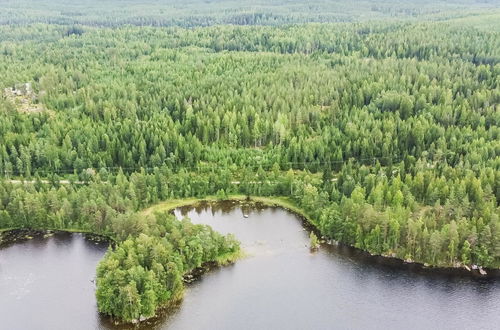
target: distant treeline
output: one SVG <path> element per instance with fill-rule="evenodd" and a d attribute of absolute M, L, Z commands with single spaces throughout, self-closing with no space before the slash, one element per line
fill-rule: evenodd
<path fill-rule="evenodd" d="M 320 23 L 331 22 L 344 22 L 374 20 L 394 20 L 407 19 L 412 20 L 420 18 L 439 19 L 454 17 L 461 17 L 475 11 L 498 9 L 498 2 L 485 0 L 417 0 L 413 1 L 393 0 L 376 1 L 370 0 L 352 1 L 346 0 L 336 1 L 320 0 L 306 1 L 290 0 L 223 0 L 213 1 L 195 0 L 187 1 L 163 0 L 159 1 L 143 0 L 130 1 L 114 0 L 101 1 L 95 0 L 72 1 L 64 0 L 4 0 L 0 5 L 0 23 L 5 25 L 41 23 L 65 25 L 79 25 L 108 27 L 124 25 L 153 26 L 175 26 L 188 27 L 226 24 L 243 25 L 277 25 L 316 22 Z"/>

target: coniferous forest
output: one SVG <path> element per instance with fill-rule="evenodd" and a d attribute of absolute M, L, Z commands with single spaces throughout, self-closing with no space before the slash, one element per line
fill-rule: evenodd
<path fill-rule="evenodd" d="M 155 315 L 156 309 L 182 296 L 182 275 L 208 262 L 227 262 L 239 254 L 239 245 L 234 237 L 220 235 L 208 227 L 178 220 L 166 213 L 147 214 L 142 210 L 164 200 L 215 196 L 221 200 L 235 195 L 284 197 L 304 213 L 323 237 L 376 254 L 442 267 L 478 266 L 500 268 L 500 12 L 496 1 L 417 1 L 413 4 L 395 0 L 332 3 L 321 0 L 280 6 L 281 2 L 189 1 L 184 5 L 168 1 L 126 6 L 115 12 L 118 1 L 45 4 L 24 0 L 1 2 L 0 29 L 0 229 L 51 229 L 90 232 L 107 236 L 116 242 L 97 268 L 97 301 L 100 312 L 127 322 Z"/>

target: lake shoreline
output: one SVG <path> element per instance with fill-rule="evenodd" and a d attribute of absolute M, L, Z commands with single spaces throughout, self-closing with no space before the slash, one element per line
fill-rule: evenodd
<path fill-rule="evenodd" d="M 468 271 L 462 268 L 446 267 L 434 267 L 415 262 L 407 262 L 401 259 L 389 256 L 373 255 L 363 250 L 341 243 L 322 239 L 320 250 L 350 259 L 361 266 L 357 270 L 359 274 L 369 273 L 370 269 L 377 268 L 381 273 L 412 274 L 420 275 L 424 278 L 438 281 L 449 278 L 469 278 L 477 283 L 488 283 L 487 279 L 494 279 L 500 275 L 498 270 L 486 269 L 487 275 L 482 277 L 478 272 Z M 258 217 L 261 211 L 268 209 L 271 215 L 277 210 L 290 213 L 291 219 L 300 219 L 296 225 L 300 225 L 298 231 L 317 232 L 317 229 L 305 214 L 300 214 L 294 210 L 286 199 L 244 197 L 224 200 L 201 199 L 194 201 L 192 199 L 183 201 L 183 205 L 179 205 L 180 201 L 175 201 L 175 207 L 169 209 L 172 213 L 175 209 L 178 217 L 179 212 L 183 215 L 190 211 L 215 213 L 232 211 L 234 216 L 242 218 L 238 221 L 251 221 L 254 216 Z M 59 234 L 63 237 L 70 237 L 74 233 L 78 233 L 77 237 L 96 242 L 111 242 L 108 237 L 96 234 L 68 230 L 10 229 L 0 230 L 0 250 L 16 243 L 22 243 L 32 239 L 37 240 L 48 238 Z M 155 316 L 145 319 L 135 320 L 131 322 L 123 322 L 100 313 L 101 322 L 115 329 L 124 329 L 130 326 L 148 327 L 163 323 L 170 318 L 183 303 L 185 290 L 178 292 L 173 300 L 157 309 Z M 223 265 L 232 264 L 241 258 L 245 257 L 244 250 L 237 254 L 223 255 L 215 261 L 206 262 L 200 267 L 191 270 L 183 275 L 183 281 L 187 288 L 202 281 L 207 272 L 219 269 Z M 161 212 L 168 212 L 166 208 Z"/>
<path fill-rule="evenodd" d="M 369 263 L 376 264 L 403 269 L 407 271 L 425 274 L 436 274 L 450 276 L 450 275 L 485 279 L 490 278 L 500 278 L 500 269 L 486 268 L 482 269 L 487 273 L 484 275 L 480 274 L 478 270 L 468 270 L 463 266 L 458 267 L 448 266 L 436 266 L 418 262 L 410 262 L 401 258 L 384 255 L 374 255 L 369 252 L 341 242 L 337 242 L 329 240 L 321 235 L 314 220 L 306 213 L 298 207 L 293 204 L 287 197 L 268 197 L 237 195 L 232 195 L 222 200 L 212 196 L 197 198 L 176 199 L 158 203 L 139 212 L 143 215 L 146 216 L 156 212 L 172 212 L 176 209 L 191 208 L 210 206 L 222 202 L 229 202 L 236 203 L 240 205 L 258 204 L 259 203 L 267 207 L 278 207 L 294 214 L 300 219 L 304 228 L 309 231 L 312 231 L 321 238 L 321 246 L 330 246 L 350 249 L 354 251 Z M 0 229 L 0 249 L 15 243 L 36 237 L 58 233 L 81 233 L 88 239 L 98 241 L 106 241 L 112 245 L 116 242 L 112 237 L 76 229 L 35 229 L 13 228 Z M 238 256 L 227 263 L 232 263 L 242 256 Z M 214 261 L 219 266 L 227 264 Z M 205 271 L 196 273 L 201 276 Z"/>
<path fill-rule="evenodd" d="M 94 233 L 90 232 L 74 230 L 68 229 L 69 230 L 55 229 L 37 229 L 17 228 L 1 229 L 0 232 L 0 249 L 8 247 L 14 244 L 37 238 L 47 238 L 57 234 L 82 234 L 86 240 L 92 241 L 98 243 L 107 243 L 111 245 L 115 243 L 114 239 L 108 236 Z"/>
<path fill-rule="evenodd" d="M 176 209 L 190 208 L 194 208 L 202 206 L 211 206 L 214 204 L 222 202 L 232 202 L 240 205 L 260 203 L 267 207 L 278 207 L 294 214 L 299 217 L 306 230 L 312 231 L 321 238 L 321 243 L 322 247 L 331 246 L 351 249 L 364 258 L 369 263 L 404 269 L 411 272 L 434 275 L 455 276 L 469 277 L 481 279 L 496 278 L 500 278 L 500 269 L 486 268 L 481 268 L 487 273 L 484 275 L 480 274 L 479 270 L 472 269 L 468 270 L 463 266 L 456 267 L 450 266 L 436 266 L 414 261 L 409 261 L 396 257 L 384 255 L 376 255 L 369 252 L 344 243 L 329 240 L 321 235 L 314 220 L 306 213 L 290 201 L 285 197 L 264 197 L 254 196 L 234 195 L 221 200 L 209 195 L 205 198 L 194 198 L 173 200 L 159 203 L 144 210 L 148 214 L 155 212 L 158 207 L 161 211 L 172 212 Z"/>

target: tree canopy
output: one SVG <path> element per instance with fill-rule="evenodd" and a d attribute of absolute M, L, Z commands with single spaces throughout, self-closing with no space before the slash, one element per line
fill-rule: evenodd
<path fill-rule="evenodd" d="M 8 1 L 0 16 L 0 168 L 0 228 L 65 229 L 89 231 L 109 236 L 117 242 L 98 267 L 98 305 L 101 312 L 126 321 L 152 316 L 158 307 L 178 298 L 182 290 L 181 276 L 204 263 L 238 253 L 239 246 L 233 237 L 223 237 L 207 227 L 179 221 L 166 214 L 149 215 L 141 210 L 164 199 L 215 196 L 221 200 L 233 194 L 287 197 L 303 210 L 323 236 L 373 253 L 440 266 L 477 265 L 498 268 L 500 264 L 500 110 L 500 39 L 498 12 L 448 11 L 449 1 L 440 1 L 433 13 L 428 2 L 391 7 L 392 0 L 371 7 L 370 12 L 381 12 L 381 18 L 401 10 L 408 18 L 386 22 L 360 19 L 365 8 L 355 8 L 343 19 L 333 12 L 331 2 L 318 0 L 316 9 L 302 12 L 303 4 L 288 8 L 291 12 L 249 16 L 245 5 L 226 16 L 215 11 L 197 16 L 191 4 L 169 18 L 118 12 L 115 21 L 73 4 L 70 11 L 57 12 L 51 6 L 41 15 L 36 4 L 19 16 L 14 5 L 26 8 L 28 1 Z M 494 3 L 467 1 L 481 8 L 495 8 Z M 219 9 L 235 3 L 222 0 Z M 168 5 L 164 1 L 151 7 Z"/>

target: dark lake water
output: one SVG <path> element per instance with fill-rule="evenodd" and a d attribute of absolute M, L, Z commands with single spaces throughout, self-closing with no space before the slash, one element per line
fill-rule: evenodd
<path fill-rule="evenodd" d="M 107 244 L 93 242 L 85 239 L 82 234 L 59 233 L 50 237 L 36 236 L 30 240 L 22 241 L 0 249 L 0 329 L 10 330 L 47 329 L 55 330 L 64 329 L 96 329 L 99 324 L 99 316 L 96 311 L 93 279 L 95 275 L 95 268 L 107 249 Z"/>
<path fill-rule="evenodd" d="M 223 203 L 216 206 L 202 205 L 195 208 L 185 208 L 174 211 L 178 217 L 189 216 L 194 223 L 204 223 L 223 233 L 234 233 L 249 256 L 230 266 L 213 269 L 187 287 L 184 300 L 178 307 L 140 328 L 147 329 L 405 329 L 498 329 L 500 322 L 500 281 L 435 274 L 424 274 L 401 267 L 387 266 L 352 249 L 324 245 L 315 253 L 309 252 L 309 234 L 297 216 L 279 208 L 251 207 Z M 97 246 L 77 234 L 64 238 L 55 237 L 16 244 L 0 251 L 0 329 L 109 329 L 114 327 L 96 313 L 93 284 L 89 281 L 94 275 L 95 267 L 105 250 L 105 246 Z"/>
<path fill-rule="evenodd" d="M 309 232 L 304 230 L 302 222 L 297 216 L 279 208 L 242 208 L 227 203 L 215 208 L 201 206 L 196 209 L 186 208 L 175 211 L 178 217 L 189 216 L 194 223 L 208 224 L 221 233 L 234 233 L 250 256 L 231 266 L 213 270 L 189 287 L 181 305 L 160 328 L 171 329 L 433 329 L 500 329 L 500 282 L 491 280 L 416 273 L 406 269 L 382 265 L 352 249 L 323 246 L 316 254 L 309 251 Z"/>

